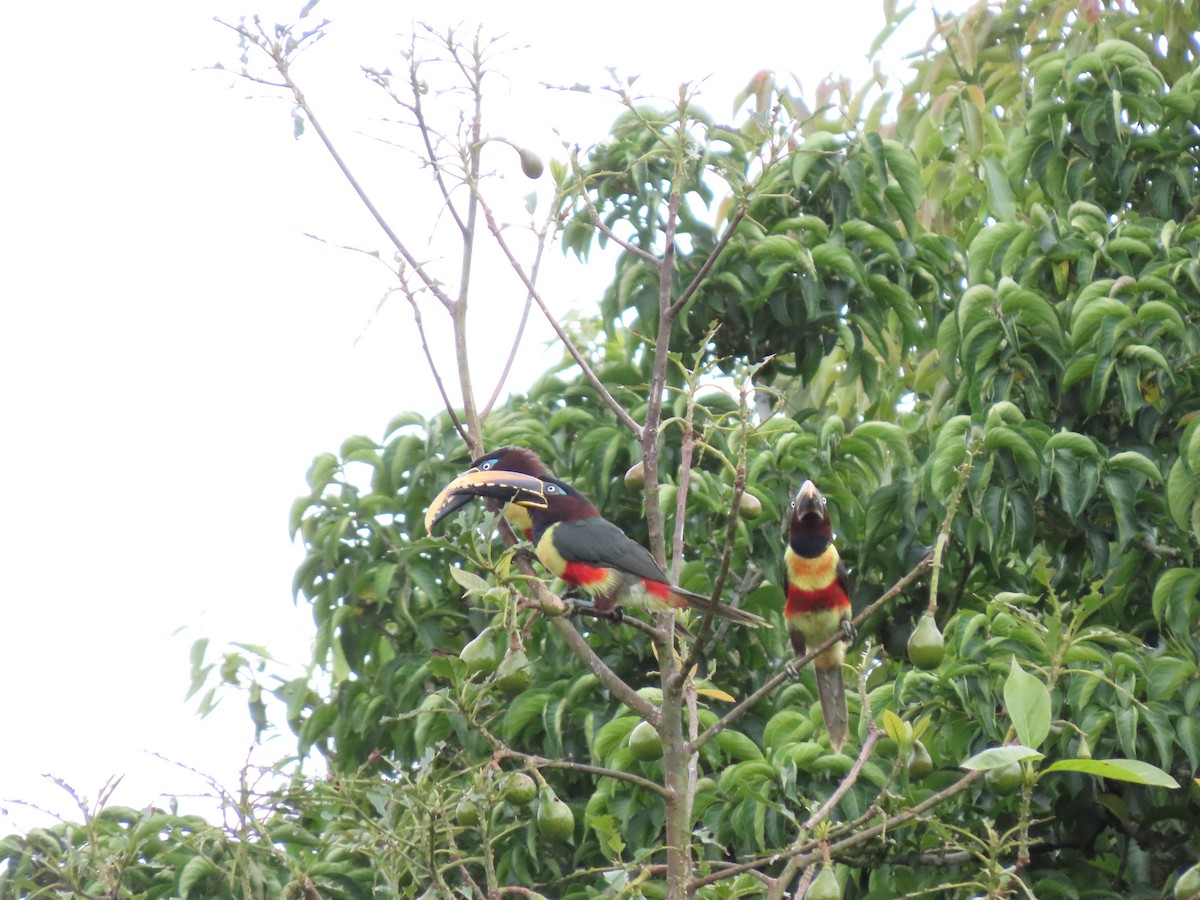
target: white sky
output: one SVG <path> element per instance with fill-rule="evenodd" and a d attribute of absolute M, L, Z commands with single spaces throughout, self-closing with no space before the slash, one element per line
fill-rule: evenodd
<path fill-rule="evenodd" d="M 287 540 L 286 517 L 313 455 L 358 432 L 378 438 L 393 413 L 438 408 L 405 303 L 396 298 L 366 327 L 390 282 L 379 263 L 302 236 L 314 232 L 334 243 L 385 249 L 384 241 L 311 132 L 293 140 L 289 106 L 205 66 L 237 59 L 234 34 L 211 20 L 261 12 L 264 21 L 287 20 L 303 5 L 231 0 L 26 3 L 7 8 L 0 40 L 4 175 L 0 204 L 0 593 L 0 835 L 48 821 L 15 799 L 71 816 L 69 797 L 42 776 L 53 773 L 93 800 L 110 775 L 124 776 L 114 802 L 137 806 L 207 790 L 202 779 L 151 753 L 207 773 L 231 788 L 251 745 L 252 728 L 238 697 L 202 722 L 182 700 L 188 684 L 187 648 L 196 637 L 266 643 L 277 657 L 299 665 L 306 660 L 311 618 L 291 603 L 289 583 L 301 552 Z M 529 50 L 510 58 L 508 83 L 497 80 L 489 127 L 551 158 L 565 139 L 586 146 L 603 138 L 618 109 L 609 101 L 543 91 L 536 82 L 604 84 L 606 66 L 641 75 L 639 90 L 672 99 L 680 82 L 704 79 L 702 104 L 719 118 L 730 116 L 732 98 L 760 68 L 798 74 L 808 101 L 820 77 L 834 69 L 864 80 L 866 48 L 883 22 L 879 0 L 756 5 L 744 19 L 662 4 L 571 19 L 561 4 L 455 3 L 423 17 L 435 26 L 483 15 Z M 359 73 L 358 64 L 398 67 L 411 5 L 325 0 L 313 13 L 336 23 L 295 72 L 349 159 L 419 253 L 433 216 L 412 159 L 358 133 L 386 134 L 377 92 Z M 554 247 L 546 256 L 542 288 L 559 311 L 593 303 L 607 280 L 604 270 L 588 273 Z M 475 307 L 500 319 L 475 319 L 475 335 L 502 328 L 524 299 L 516 279 L 499 269 L 475 295 Z M 914 49 L 932 28 L 925 2 L 894 46 Z M 290 733 L 269 743 L 259 758 L 270 762 L 295 748 Z M 549 333 L 534 311 L 529 341 L 544 344 Z M 511 380 L 521 390 L 542 367 L 537 363 Z"/>

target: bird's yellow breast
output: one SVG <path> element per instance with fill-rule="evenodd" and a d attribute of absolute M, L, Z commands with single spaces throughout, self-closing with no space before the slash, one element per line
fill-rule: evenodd
<path fill-rule="evenodd" d="M 788 547 L 785 552 L 785 558 L 788 570 L 788 582 L 791 587 L 805 591 L 817 591 L 827 587 L 836 580 L 839 555 L 835 546 L 831 543 L 820 556 L 809 558 L 797 554 Z"/>

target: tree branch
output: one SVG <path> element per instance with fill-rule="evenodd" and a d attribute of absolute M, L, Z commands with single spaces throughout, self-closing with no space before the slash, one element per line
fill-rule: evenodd
<path fill-rule="evenodd" d="M 549 310 L 537 289 L 513 253 L 502 233 L 488 204 L 480 197 L 480 205 L 489 229 L 515 272 L 524 284 L 528 292 L 588 381 L 618 418 L 638 439 L 642 439 L 643 429 L 611 394 L 595 372 Z"/>
<path fill-rule="evenodd" d="M 480 729 L 496 750 L 494 755 L 497 760 L 508 758 L 516 759 L 528 765 L 540 768 L 561 768 L 593 775 L 625 781 L 664 797 L 668 794 L 661 785 L 632 773 L 566 760 L 552 759 L 512 749 L 493 735 L 480 724 Z"/>
<path fill-rule="evenodd" d="M 498 379 L 493 392 L 480 415 L 481 420 L 485 420 L 491 411 L 509 375 L 520 347 L 525 327 L 527 323 L 533 300 L 532 293 L 527 291 L 525 302 L 521 317 L 511 349 L 502 371 Z M 545 246 L 546 238 L 546 232 L 544 228 L 538 235 L 538 242 L 536 254 L 530 270 L 530 282 L 536 283 Z"/>
<path fill-rule="evenodd" d="M 428 274 L 422 265 L 412 254 L 374 204 L 346 163 L 316 116 L 298 85 L 290 76 L 288 61 L 281 47 L 272 41 L 265 46 L 243 29 L 238 29 L 270 56 L 284 81 L 284 85 L 292 94 L 298 107 L 302 110 L 337 166 L 356 194 L 404 260 L 417 274 L 426 287 L 448 310 L 452 310 L 454 302 L 442 289 L 438 281 Z"/>
<path fill-rule="evenodd" d="M 665 246 L 663 256 L 657 263 L 659 278 L 659 312 L 657 334 L 655 339 L 652 370 L 648 393 L 645 423 L 641 436 L 646 482 L 645 504 L 650 549 L 660 566 L 666 568 L 664 523 L 659 497 L 660 479 L 658 467 L 658 441 L 673 319 L 668 313 L 673 282 L 673 264 L 675 256 L 675 239 L 680 199 L 679 190 L 673 190 L 668 201 L 667 219 L 664 230 Z"/>
<path fill-rule="evenodd" d="M 902 825 L 964 790 L 983 772 L 974 769 L 943 790 L 934 794 L 907 810 L 887 818 L 878 824 L 855 833 L 846 838 L 828 845 L 828 853 L 832 855 L 862 843 Z M 689 883 L 689 892 L 747 871 L 776 863 L 785 855 L 797 859 L 798 866 L 802 867 L 822 859 L 822 853 L 816 848 L 818 842 L 811 842 L 803 847 L 791 849 L 784 854 L 777 854 L 730 866 Z"/>
<path fill-rule="evenodd" d="M 734 216 L 695 276 L 677 300 L 668 307 L 668 313 L 672 318 L 676 317 L 698 289 L 731 239 L 740 223 L 747 213 L 748 204 L 744 201 L 739 206 Z"/>

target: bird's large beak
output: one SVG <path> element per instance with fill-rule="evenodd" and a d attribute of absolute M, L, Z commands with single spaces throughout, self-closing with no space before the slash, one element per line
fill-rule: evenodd
<path fill-rule="evenodd" d="M 491 498 L 506 503 L 515 503 L 526 507 L 545 508 L 547 504 L 543 480 L 529 475 L 508 471 L 469 469 L 445 486 L 434 499 L 427 510 L 425 517 L 426 532 L 430 534 L 437 523 L 462 507 L 475 497 Z"/>
<path fill-rule="evenodd" d="M 825 498 L 811 480 L 805 480 L 795 497 L 795 516 L 800 519 L 810 514 L 823 518 L 825 509 Z"/>

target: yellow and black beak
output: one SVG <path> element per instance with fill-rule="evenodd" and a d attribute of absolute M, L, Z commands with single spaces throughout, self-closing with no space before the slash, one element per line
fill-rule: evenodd
<path fill-rule="evenodd" d="M 794 514 L 799 520 L 808 515 L 813 515 L 823 518 L 826 510 L 826 501 L 824 497 L 811 480 L 806 480 L 794 497 Z"/>
<path fill-rule="evenodd" d="M 434 526 L 440 521 L 465 505 L 473 498 L 479 497 L 492 499 L 505 503 L 514 503 L 524 507 L 545 508 L 547 504 L 543 481 L 530 475 L 502 470 L 482 470 L 474 468 L 464 472 L 443 488 L 430 504 L 425 516 L 426 533 L 431 533 Z"/>

